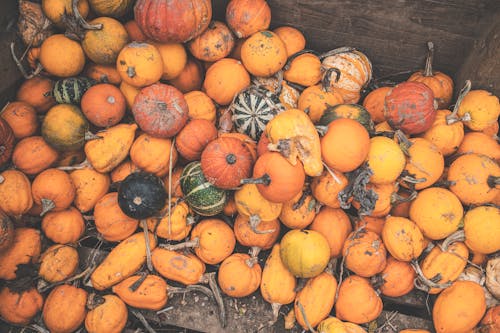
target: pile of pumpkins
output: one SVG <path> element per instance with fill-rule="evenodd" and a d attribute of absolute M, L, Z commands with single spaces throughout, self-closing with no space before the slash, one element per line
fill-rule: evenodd
<path fill-rule="evenodd" d="M 284 321 L 289 329 L 295 325 L 316 332 L 363 332 L 383 311 L 381 295 L 398 298 L 416 288 L 437 296 L 431 310 L 437 333 L 471 332 L 475 327 L 489 333 L 500 331 L 500 235 L 500 149 L 498 135 L 499 98 L 466 82 L 451 111 L 454 83 L 448 75 L 432 70 L 433 43 L 429 43 L 426 67 L 395 86 L 377 86 L 372 79 L 372 64 L 363 52 L 346 46 L 321 54 L 305 49 L 306 41 L 301 31 L 287 25 L 270 31 L 271 11 L 265 0 L 230 0 L 226 9 L 226 22 L 212 21 L 212 3 L 207 0 L 41 0 L 41 4 L 20 0 L 19 30 L 26 47 L 27 70 L 16 56 L 16 61 L 26 78 L 17 92 L 16 100 L 5 105 L 0 116 L 0 280 L 0 317 L 13 325 L 43 325 L 52 332 L 73 332 L 83 325 L 88 332 L 122 332 L 131 309 L 162 310 L 175 289 L 169 281 L 189 286 L 206 282 L 230 297 L 244 297 L 259 291 L 278 317 L 280 306 L 294 303 Z M 112 248 L 103 262 L 79 268 L 78 249 L 82 240 L 94 237 Z M 411 326 L 400 332 L 427 332 Z"/>

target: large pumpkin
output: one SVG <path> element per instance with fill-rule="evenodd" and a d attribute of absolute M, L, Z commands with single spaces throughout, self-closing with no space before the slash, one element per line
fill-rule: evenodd
<path fill-rule="evenodd" d="M 186 42 L 201 34 L 208 26 L 211 20 L 212 14 L 211 0 L 194 0 L 190 1 L 178 0 L 173 1 L 159 0 L 138 0 L 134 9 L 135 19 L 138 25 L 147 37 L 160 42 Z"/>

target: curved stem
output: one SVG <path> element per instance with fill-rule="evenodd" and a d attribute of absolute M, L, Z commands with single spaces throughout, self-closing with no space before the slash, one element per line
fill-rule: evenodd
<path fill-rule="evenodd" d="M 331 83 L 332 73 L 335 73 L 336 75 L 334 82 L 338 82 L 340 78 L 341 74 L 340 70 L 336 68 L 332 67 L 327 69 L 325 73 L 323 75 L 322 81 L 321 81 L 323 89 L 328 92 L 332 91 L 331 90 Z"/>
<path fill-rule="evenodd" d="M 257 258 L 258 260 L 258 256 L 262 249 L 260 247 L 256 246 L 252 246 L 249 252 L 249 255 L 253 258 Z"/>
<path fill-rule="evenodd" d="M 92 310 L 101 305 L 105 303 L 105 301 L 104 297 L 93 292 L 88 296 L 86 307 L 88 308 L 86 309 Z"/>
<path fill-rule="evenodd" d="M 222 297 L 221 292 L 215 279 L 215 272 L 210 272 L 212 273 L 204 274 L 204 278 L 208 281 L 209 286 L 213 294 L 213 296 L 219 308 L 219 317 L 221 324 L 222 328 L 226 327 L 226 315 L 225 308 Z"/>
<path fill-rule="evenodd" d="M 448 247 L 453 243 L 457 242 L 461 242 L 465 241 L 465 234 L 464 230 L 458 230 L 450 235 L 443 241 L 441 245 L 441 249 L 444 251 L 447 251 Z"/>
<path fill-rule="evenodd" d="M 417 191 L 413 190 L 408 197 L 404 197 L 395 192 L 391 194 L 391 205 L 399 204 L 402 203 L 409 202 L 413 200 L 417 197 Z"/>
<path fill-rule="evenodd" d="M 145 280 L 148 275 L 147 273 L 143 272 L 142 272 L 138 275 L 140 275 L 139 279 L 134 282 L 134 283 L 129 286 L 129 290 L 133 292 L 137 291 L 137 290 L 142 284 Z"/>
<path fill-rule="evenodd" d="M 102 136 L 97 135 L 92 133 L 93 132 L 87 131 L 86 131 L 84 135 L 84 140 L 87 141 L 99 139 L 102 139 Z"/>
<path fill-rule="evenodd" d="M 433 42 L 429 41 L 428 43 L 427 41 L 428 53 L 427 55 L 425 67 L 423 75 L 427 77 L 433 76 L 432 65 L 434 53 L 434 47 Z"/>
<path fill-rule="evenodd" d="M 300 311 L 306 325 L 309 331 L 316 333 L 316 332 L 312 326 L 311 325 L 305 313 L 305 310 L 303 306 L 300 302 L 301 301 L 297 300 L 296 303 Z"/>
<path fill-rule="evenodd" d="M 267 186 L 269 186 L 271 182 L 271 178 L 266 172 L 264 175 L 258 178 L 246 178 L 241 180 L 240 183 L 241 184 L 243 185 L 248 184 L 261 184 Z"/>
<path fill-rule="evenodd" d="M 404 175 L 406 176 L 402 176 L 401 179 L 403 181 L 410 184 L 417 184 L 425 182 L 427 179 L 423 177 L 424 178 L 416 178 L 409 175 Z"/>
<path fill-rule="evenodd" d="M 406 136 L 402 131 L 398 129 L 398 130 L 395 131 L 395 137 L 398 139 L 400 147 L 403 152 L 406 156 L 410 157 L 409 150 L 409 149 L 413 144 Z"/>
<path fill-rule="evenodd" d="M 249 217 L 249 221 L 250 229 L 256 234 L 267 234 L 275 232 L 275 229 L 263 230 L 259 230 L 257 229 L 261 222 L 262 221 L 259 215 L 254 214 Z"/>
<path fill-rule="evenodd" d="M 90 163 L 86 158 L 84 161 L 78 164 L 70 166 L 61 166 L 56 168 L 63 171 L 67 171 L 80 170 L 88 168 L 92 168 L 91 164 Z"/>
<path fill-rule="evenodd" d="M 289 56 L 287 61 L 284 67 L 283 68 L 285 71 L 289 69 L 290 69 L 291 63 L 298 57 L 304 54 L 312 54 L 316 56 L 320 56 L 319 55 L 316 51 L 309 49 L 303 49 Z"/>
<path fill-rule="evenodd" d="M 153 268 L 151 256 L 151 247 L 149 237 L 149 231 L 146 218 L 145 220 L 144 218 L 141 222 L 145 238 L 146 252 L 146 259 L 147 267 L 150 272 L 153 271 Z"/>
<path fill-rule="evenodd" d="M 471 89 L 471 82 L 470 80 L 466 80 L 465 84 L 461 91 L 460 92 L 456 102 L 452 113 L 446 116 L 446 122 L 449 126 L 450 125 L 461 120 L 458 116 L 457 116 L 460 105 L 463 99 Z"/>
<path fill-rule="evenodd" d="M 272 323 L 275 323 L 278 319 L 279 315 L 279 311 L 282 305 L 283 304 L 277 303 L 271 303 L 272 312 L 273 316 L 272 319 Z"/>
<path fill-rule="evenodd" d="M 85 276 L 90 273 L 94 270 L 94 266 L 90 266 L 80 273 L 64 280 L 43 286 L 37 290 L 41 293 L 45 292 L 47 290 L 59 285 L 65 284 L 79 279 Z"/>
<path fill-rule="evenodd" d="M 89 24 L 82 16 L 78 9 L 77 5 L 79 0 L 72 0 L 72 9 L 74 17 L 82 28 L 88 30 L 100 30 L 103 28 L 103 24 Z"/>
<path fill-rule="evenodd" d="M 43 66 L 39 63 L 38 62 L 37 67 L 32 73 L 28 74 L 24 68 L 24 67 L 19 59 L 15 53 L 15 43 L 11 41 L 10 45 L 11 55 L 17 67 L 25 79 L 29 79 L 32 78 L 37 75 L 43 70 Z"/>
<path fill-rule="evenodd" d="M 451 281 L 444 283 L 439 283 L 435 282 L 432 280 L 427 278 L 423 273 L 420 266 L 416 260 L 412 260 L 411 264 L 418 276 L 415 281 L 415 286 L 420 289 L 424 286 L 425 286 L 427 292 L 432 288 L 444 289 L 450 286 L 451 286 L 452 282 Z M 441 280 L 440 274 L 438 274 L 437 277 L 438 281 Z M 424 285 L 417 285 L 418 282 L 422 283 Z"/>
<path fill-rule="evenodd" d="M 41 200 L 42 210 L 40 214 L 40 216 L 43 216 L 51 210 L 55 208 L 56 206 L 54 201 L 50 199 L 42 198 Z"/>
<path fill-rule="evenodd" d="M 185 249 L 190 248 L 194 248 L 199 246 L 199 238 L 197 237 L 194 239 L 181 243 L 173 245 L 171 244 L 162 244 L 158 246 L 161 248 L 162 248 L 173 251 Z"/>

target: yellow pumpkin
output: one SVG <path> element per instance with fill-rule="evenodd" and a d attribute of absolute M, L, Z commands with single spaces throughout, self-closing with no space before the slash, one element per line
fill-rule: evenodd
<path fill-rule="evenodd" d="M 400 175 L 405 168 L 406 160 L 404 153 L 395 141 L 383 136 L 377 136 L 370 139 L 370 147 L 367 159 L 367 165 L 373 173 L 370 178 L 370 182 L 377 184 L 393 183 Z"/>
<path fill-rule="evenodd" d="M 116 60 L 117 69 L 123 81 L 135 87 L 142 87 L 150 85 L 159 81 L 163 73 L 163 61 L 160 52 L 153 44 L 133 42 L 132 43 L 125 45 L 121 50 Z"/>
<path fill-rule="evenodd" d="M 382 231 L 382 237 L 384 244 L 391 255 L 398 260 L 403 261 L 410 261 L 419 257 L 425 247 L 426 243 L 421 231 L 414 222 L 406 218 L 400 217 L 388 216 Z"/>
<path fill-rule="evenodd" d="M 465 238 L 465 243 L 472 251 L 487 254 L 493 253 L 500 250 L 500 240 L 498 236 L 500 232 L 500 210 L 498 207 L 488 206 L 480 206 L 467 211 L 463 219 Z"/>

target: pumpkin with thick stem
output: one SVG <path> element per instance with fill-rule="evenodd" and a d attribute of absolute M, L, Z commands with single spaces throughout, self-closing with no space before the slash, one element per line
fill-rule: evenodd
<path fill-rule="evenodd" d="M 8 123 L 13 134 L 16 139 L 20 139 L 28 137 L 34 135 L 38 131 L 39 127 L 39 123 L 36 110 L 32 106 L 25 102 L 17 101 L 7 103 L 1 111 L 0 115 L 3 120 Z"/>
<path fill-rule="evenodd" d="M 93 168 L 87 167 L 86 168 L 75 170 L 70 173 L 71 180 L 75 186 L 76 192 L 74 201 L 74 205 L 82 212 L 86 212 L 92 210 L 100 199 L 108 192 L 111 181 L 109 175 L 97 172 Z"/>
<path fill-rule="evenodd" d="M 332 208 L 340 208 L 339 193 L 345 189 L 348 184 L 348 180 L 346 176 L 342 173 L 334 170 L 325 169 L 320 176 L 313 178 L 311 184 L 311 190 L 314 198 L 320 202 L 320 203 Z"/>
<path fill-rule="evenodd" d="M 211 121 L 204 119 L 193 119 L 184 126 L 176 136 L 175 147 L 179 154 L 185 159 L 189 161 L 199 160 L 203 151 L 208 143 L 217 138 L 217 129 Z"/>
<path fill-rule="evenodd" d="M 171 139 L 154 137 L 146 133 L 143 133 L 134 140 L 129 153 L 132 163 L 143 171 L 152 173 L 158 177 L 164 177 L 169 173 L 170 167 L 174 167 L 177 161 L 178 154 L 173 144 Z"/>
<path fill-rule="evenodd" d="M 153 84 L 159 80 L 163 73 L 163 60 L 157 48 L 153 44 L 133 42 L 124 46 L 120 51 L 116 59 L 116 63 L 117 69 L 123 81 L 135 87 L 144 87 Z"/>
<path fill-rule="evenodd" d="M 128 305 L 136 308 L 150 310 L 160 310 L 166 306 L 168 298 L 168 286 L 164 279 L 155 275 L 148 274 L 146 275 L 136 275 L 129 277 L 112 287 L 112 291 L 115 293 Z"/>
<path fill-rule="evenodd" d="M 42 218 L 41 229 L 47 238 L 56 243 L 63 244 L 76 243 L 85 232 L 85 223 L 82 214 L 74 207 L 70 206 L 68 209 L 56 212 L 49 212 Z"/>
<path fill-rule="evenodd" d="M 111 242 L 116 242 L 121 241 L 131 236 L 137 228 L 139 221 L 125 215 L 119 206 L 118 201 L 118 192 L 112 192 L 105 195 L 98 200 L 94 208 L 94 221 L 97 231 L 100 233 L 104 240 Z"/>
<path fill-rule="evenodd" d="M 486 156 L 473 153 L 460 156 L 451 163 L 448 171 L 447 180 L 449 183 L 449 188 L 460 200 L 463 204 L 468 205 L 470 204 L 477 205 L 488 203 L 493 201 L 500 191 L 500 166 L 493 160 Z"/>
<path fill-rule="evenodd" d="M 305 38 L 302 32 L 295 28 L 291 26 L 281 26 L 274 29 L 273 32 L 278 35 L 285 45 L 287 51 L 287 55 L 290 56 L 304 49 L 306 44 Z"/>
<path fill-rule="evenodd" d="M 19 141 L 16 145 L 12 153 L 12 161 L 17 169 L 28 175 L 34 175 L 39 173 L 53 165 L 58 160 L 59 155 L 58 151 L 53 148 L 40 136 L 30 136 Z M 3 153 L 7 154 L 8 150 Z"/>
<path fill-rule="evenodd" d="M 493 206 L 478 206 L 466 212 L 463 219 L 464 227 L 463 231 L 465 235 L 465 244 L 473 251 L 485 254 L 490 254 L 500 250 L 500 240 L 497 236 L 500 231 L 500 208 Z"/>
<path fill-rule="evenodd" d="M 464 137 L 464 128 L 462 122 L 458 122 L 448 125 L 445 118 L 450 115 L 452 111 L 446 110 L 436 110 L 436 117 L 430 128 L 424 132 L 422 137 L 433 143 L 441 152 L 444 156 L 448 156 L 456 152 Z"/>
<path fill-rule="evenodd" d="M 283 203 L 279 219 L 286 227 L 293 229 L 303 229 L 312 223 L 316 215 L 316 211 L 318 206 L 316 199 L 312 196 L 311 191 L 307 188 L 298 193 L 295 197 L 288 201 Z"/>
<path fill-rule="evenodd" d="M 370 115 L 371 119 L 377 124 L 385 121 L 384 108 L 386 94 L 387 95 L 392 88 L 388 86 L 383 86 L 385 87 L 380 87 L 373 90 L 364 98 L 363 102 L 363 106 L 367 111 Z"/>
<path fill-rule="evenodd" d="M 244 215 L 238 214 L 234 222 L 234 232 L 236 239 L 241 245 L 254 248 L 259 248 L 255 250 L 257 251 L 270 249 L 274 245 L 278 238 L 280 231 L 280 225 L 279 220 L 275 219 L 270 221 L 261 221 L 256 226 L 253 219 Z"/>
<path fill-rule="evenodd" d="M 370 277 L 381 272 L 386 267 L 386 249 L 380 238 L 376 233 L 369 231 L 356 230 L 349 235 L 346 240 L 343 247 L 343 255 L 346 267 L 358 275 L 364 277 Z"/>
<path fill-rule="evenodd" d="M 18 265 L 23 264 L 36 263 L 38 262 L 41 250 L 41 236 L 39 230 L 31 228 L 15 228 L 14 237 L 12 245 L 7 249 L 0 253 L 0 279 L 11 280 L 16 279 L 16 272 Z"/>
<path fill-rule="evenodd" d="M 147 219 L 147 224 L 150 231 L 155 233 L 158 237 L 175 241 L 181 241 L 188 237 L 193 225 L 195 224 L 196 220 L 193 216 L 192 212 L 187 203 L 173 196 L 169 204 L 168 202 L 160 212 L 160 217 L 152 217 Z"/>
<path fill-rule="evenodd" d="M 336 208 L 331 208 L 326 206 L 321 208 L 315 217 L 310 227 L 311 230 L 321 233 L 327 241 L 330 249 L 330 257 L 334 258 L 342 256 L 342 249 L 347 238 L 352 231 L 352 228 L 350 220 L 347 214 L 342 209 Z"/>
<path fill-rule="evenodd" d="M 43 308 L 42 317 L 46 327 L 52 332 L 63 333 L 69 333 L 73 332 L 84 322 L 87 312 L 86 306 L 88 293 L 84 289 L 76 287 L 72 285 L 61 285 L 54 288 L 47 297 Z"/>
<path fill-rule="evenodd" d="M 221 264 L 218 271 L 218 283 L 223 293 L 232 297 L 238 298 L 248 296 L 259 288 L 261 281 L 262 269 L 258 263 L 257 257 L 250 257 L 250 255 L 242 253 L 234 253 L 225 259 Z"/>
<path fill-rule="evenodd" d="M 330 108 L 336 105 L 344 103 L 344 100 L 341 94 L 335 89 L 330 90 L 325 88 L 322 84 L 312 86 L 308 87 L 302 91 L 299 97 L 298 101 L 297 108 L 302 110 L 308 114 L 314 124 L 318 123 L 321 118 L 326 111 Z"/>
<path fill-rule="evenodd" d="M 426 243 L 422 234 L 422 233 L 416 224 L 412 221 L 406 218 L 388 216 L 382 231 L 382 238 L 385 246 L 388 251 L 395 259 L 403 261 L 410 261 L 419 257 L 425 247 Z"/>
<path fill-rule="evenodd" d="M 407 81 L 414 82 L 420 82 L 425 84 L 432 90 L 439 109 L 447 108 L 450 104 L 452 98 L 454 85 L 451 77 L 439 71 L 433 71 L 432 64 L 434 53 L 434 44 L 431 42 L 427 42 L 428 52 L 425 65 L 425 69 L 414 73 L 409 77 Z"/>
<path fill-rule="evenodd" d="M 42 308 L 44 300 L 42 295 L 38 292 L 36 288 L 30 288 L 26 290 L 19 291 L 10 289 L 7 285 L 0 290 L 0 316 L 8 323 L 16 325 L 28 325 L 31 321 Z"/>
<path fill-rule="evenodd" d="M 72 246 L 58 244 L 50 247 L 40 256 L 40 265 L 38 273 L 41 278 L 50 283 L 60 282 L 70 277 L 75 273 L 79 263 L 78 251 Z"/>
<path fill-rule="evenodd" d="M 9 216 L 14 217 L 19 217 L 29 211 L 33 205 L 33 198 L 31 188 L 31 183 L 25 174 L 20 171 L 12 169 L 4 170 L 0 175 L 0 209 Z"/>
<path fill-rule="evenodd" d="M 59 151 L 72 151 L 77 150 L 83 147 L 85 143 L 86 135 L 89 129 L 89 125 L 88 121 L 83 114 L 78 106 L 67 104 L 60 104 L 51 108 L 47 113 L 42 123 L 41 130 L 42 135 L 46 142 Z"/>
<path fill-rule="evenodd" d="M 415 271 L 410 263 L 397 260 L 390 255 L 387 259 L 387 265 L 379 274 L 372 278 L 372 284 L 378 287 L 383 295 L 391 297 L 399 297 L 407 294 L 414 289 L 414 282 L 416 275 Z"/>
<path fill-rule="evenodd" d="M 88 333 L 98 333 L 102 332 L 113 333 L 120 333 L 126 327 L 128 316 L 128 311 L 126 305 L 118 296 L 110 294 L 102 296 L 93 293 L 89 295 L 87 303 L 88 312 L 85 319 L 85 327 Z"/>
<path fill-rule="evenodd" d="M 76 188 L 67 172 L 57 169 L 51 168 L 45 170 L 36 176 L 32 184 L 33 202 L 38 205 L 42 205 L 42 211 L 40 215 L 42 216 L 49 211 L 59 211 L 67 209 L 72 203 L 76 195 Z"/>

